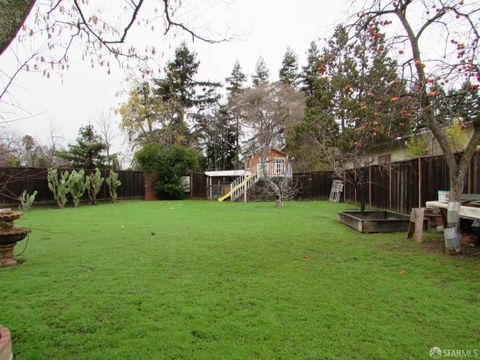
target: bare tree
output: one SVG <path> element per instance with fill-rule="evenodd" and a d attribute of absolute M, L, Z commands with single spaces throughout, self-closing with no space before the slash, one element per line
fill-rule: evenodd
<path fill-rule="evenodd" d="M 111 153 L 112 142 L 119 136 L 118 130 L 118 126 L 115 122 L 111 113 L 104 110 L 97 115 L 96 126 L 96 130 L 100 135 L 103 139 L 103 141 L 106 146 L 106 152 L 107 162 L 109 166 L 112 166 L 112 160 L 115 155 Z"/>
<path fill-rule="evenodd" d="M 244 90 L 240 95 L 241 103 L 244 110 L 244 121 L 252 137 L 248 142 L 247 151 L 250 153 L 260 153 L 260 176 L 275 195 L 277 208 L 283 206 L 283 195 L 287 193 L 274 181 L 268 170 L 268 152 L 273 148 L 283 149 L 285 145 L 285 133 L 290 131 L 303 117 L 305 105 L 305 99 L 303 93 L 296 90 L 291 86 L 279 83 L 262 83 L 253 88 Z M 286 188 L 286 183 L 282 184 Z"/>
<path fill-rule="evenodd" d="M 459 101 L 470 93 L 478 91 L 480 79 L 479 51 L 480 29 L 479 22 L 480 6 L 478 1 L 460 1 L 448 0 L 442 1 L 424 0 L 420 1 L 406 0 L 370 0 L 364 8 L 359 11 L 359 18 L 366 23 L 363 31 L 369 31 L 370 26 L 375 23 L 386 27 L 395 21 L 399 26 L 399 33 L 394 33 L 390 36 L 391 46 L 396 48 L 403 57 L 401 72 L 410 85 L 410 91 L 402 96 L 410 99 L 416 108 L 414 115 L 419 125 L 428 128 L 432 133 L 443 151 L 449 170 L 451 201 L 459 202 L 464 188 L 465 175 L 475 150 L 480 144 L 480 121 L 478 110 L 466 121 L 473 121 L 474 134 L 469 140 L 461 156 L 457 158 L 445 129 L 446 120 L 439 109 L 443 101 L 442 97 L 455 96 Z M 444 94 L 440 87 L 458 88 L 454 93 Z M 456 118 L 453 113 L 450 119 Z"/>
<path fill-rule="evenodd" d="M 319 131 L 316 135 L 316 142 L 321 151 L 323 160 L 332 171 L 337 178 L 352 186 L 359 195 L 360 210 L 364 212 L 366 205 L 365 190 L 369 183 L 369 168 L 373 163 L 373 158 L 368 155 L 368 150 L 358 143 L 349 149 L 339 149 L 338 147 L 332 146 L 331 141 L 326 132 Z"/>
<path fill-rule="evenodd" d="M 0 137 L 0 165 L 9 167 L 10 166 L 19 166 L 21 162 L 22 152 L 22 141 L 20 136 L 16 132 L 4 125 L 1 130 Z"/>
<path fill-rule="evenodd" d="M 246 128 L 246 132 L 250 135 L 247 148 L 247 153 L 257 152 L 262 149 L 283 148 L 286 144 L 286 134 L 292 131 L 296 124 L 303 118 L 305 107 L 305 98 L 303 93 L 298 91 L 291 86 L 280 83 L 266 83 L 253 88 L 246 89 L 239 95 L 240 103 L 244 111 L 243 118 L 243 124 Z"/>
<path fill-rule="evenodd" d="M 270 199 L 275 196 L 276 202 L 276 206 L 279 208 L 283 207 L 285 201 L 295 199 L 300 192 L 302 188 L 293 178 L 287 177 L 280 177 L 276 178 L 270 177 L 268 181 L 265 181 L 265 185 L 260 187 L 259 194 L 260 192 L 259 199 Z M 270 185 L 273 183 L 275 186 Z"/>
<path fill-rule="evenodd" d="M 50 123 L 49 138 L 49 143 L 47 144 L 48 152 L 47 150 L 48 167 L 58 166 L 58 160 L 57 155 L 56 157 L 57 152 L 61 150 L 61 143 L 64 139 L 60 132 L 60 128 L 56 123 L 52 122 Z"/>
<path fill-rule="evenodd" d="M 163 37 L 170 33 L 183 32 L 195 39 L 211 43 L 228 40 L 228 35 L 212 38 L 198 34 L 193 25 L 184 23 L 181 17 L 181 0 L 166 0 L 155 2 L 144 0 L 125 0 L 112 3 L 74 0 L 6 0 L 0 2 L 0 57 L 4 58 L 10 48 L 15 64 L 11 69 L 0 68 L 0 102 L 13 103 L 13 99 L 5 100 L 16 77 L 23 71 L 33 71 L 40 72 L 48 79 L 53 72 L 62 73 L 68 69 L 71 50 L 76 46 L 80 46 L 82 61 L 89 61 L 92 68 L 101 67 L 109 74 L 114 63 L 127 70 L 139 70 L 143 76 L 151 74 L 158 66 L 155 60 L 162 53 L 155 43 L 139 45 L 138 32 L 143 31 L 160 32 Z"/>

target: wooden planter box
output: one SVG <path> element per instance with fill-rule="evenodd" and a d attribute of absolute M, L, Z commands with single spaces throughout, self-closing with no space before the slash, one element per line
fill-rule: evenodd
<path fill-rule="evenodd" d="M 403 232 L 408 230 L 410 216 L 399 213 L 388 211 L 342 211 L 337 213 L 337 220 L 342 223 L 360 232 L 366 233 L 385 232 Z"/>

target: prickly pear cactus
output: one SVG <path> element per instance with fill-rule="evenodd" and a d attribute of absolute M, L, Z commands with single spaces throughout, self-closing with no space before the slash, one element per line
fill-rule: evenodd
<path fill-rule="evenodd" d="M 97 193 L 98 194 L 105 179 L 101 176 L 101 173 L 98 168 L 96 168 L 94 173 L 87 177 L 89 184 L 88 191 L 88 195 L 91 201 L 92 205 L 96 204 Z"/>
<path fill-rule="evenodd" d="M 73 170 L 68 179 L 70 190 L 73 200 L 75 207 L 78 207 L 81 199 L 89 185 L 89 179 L 85 177 L 85 173 L 83 169 L 79 171 Z"/>
<path fill-rule="evenodd" d="M 109 188 L 110 195 L 112 199 L 112 203 L 117 201 L 117 189 L 120 185 L 121 187 L 121 183 L 118 179 L 118 174 L 116 173 L 112 170 L 111 169 L 109 175 L 105 180 Z"/>
<path fill-rule="evenodd" d="M 34 194 L 29 195 L 25 189 L 20 196 L 19 199 L 20 203 L 19 210 L 23 212 L 27 212 L 31 207 L 32 206 L 34 201 L 37 194 L 37 193 L 36 189 L 33 193 Z"/>
<path fill-rule="evenodd" d="M 58 173 L 57 169 L 53 168 L 49 168 L 47 177 L 48 181 L 48 187 L 52 192 L 55 200 L 60 208 L 64 207 L 67 200 L 67 196 L 70 192 L 69 181 L 68 182 L 69 175 L 68 171 L 63 172 L 60 177 L 60 180 L 58 177 Z"/>

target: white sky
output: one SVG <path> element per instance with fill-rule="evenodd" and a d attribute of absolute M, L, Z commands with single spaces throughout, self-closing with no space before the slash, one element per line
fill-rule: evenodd
<path fill-rule="evenodd" d="M 230 73 L 236 58 L 240 61 L 243 71 L 250 77 L 254 70 L 255 64 L 259 56 L 263 56 L 271 72 L 271 78 L 276 78 L 285 51 L 288 45 L 299 55 L 300 65 L 305 64 L 305 54 L 311 41 L 328 36 L 336 24 L 347 19 L 346 7 L 344 1 L 298 0 L 294 1 L 282 0 L 237 0 L 219 7 L 217 2 L 210 0 L 209 4 L 216 9 L 214 13 L 206 7 L 209 16 L 205 21 L 210 22 L 213 29 L 222 21 L 232 28 L 237 34 L 243 34 L 240 39 L 212 45 L 197 41 L 193 43 L 186 37 L 188 47 L 197 52 L 197 58 L 201 61 L 198 79 L 204 80 L 223 81 Z M 23 110 L 37 116 L 9 124 L 21 135 L 29 134 L 47 144 L 51 125 L 53 122 L 62 135 L 64 144 L 75 140 L 79 127 L 95 121 L 101 111 L 117 107 L 120 100 L 115 94 L 120 91 L 129 89 L 125 80 L 126 74 L 120 69 L 113 69 L 112 74 L 107 76 L 105 69 L 91 69 L 89 65 L 71 60 L 69 71 L 65 72 L 63 82 L 57 75 L 48 80 L 40 74 L 30 73 L 23 73 L 16 79 L 15 86 L 10 89 L 12 94 Z M 158 52 L 165 51 L 164 62 L 172 58 L 173 49 L 179 44 L 182 39 L 166 40 L 158 33 L 141 34 L 144 40 L 153 44 L 157 43 Z M 0 68 L 4 67 L 7 56 L 1 56 L 0 61 Z M 197 24 L 203 15 L 198 12 L 190 12 L 196 16 Z M 5 116 L 5 106 L 0 106 L 0 110 Z"/>

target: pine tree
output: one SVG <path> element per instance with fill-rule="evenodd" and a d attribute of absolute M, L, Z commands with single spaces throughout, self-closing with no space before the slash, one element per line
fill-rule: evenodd
<path fill-rule="evenodd" d="M 252 77 L 252 81 L 254 86 L 257 87 L 261 85 L 265 85 L 269 80 L 269 71 L 266 65 L 265 61 L 261 55 L 257 61 L 255 68 L 255 73 Z"/>
<path fill-rule="evenodd" d="M 235 120 L 232 113 L 228 110 L 227 106 L 223 105 L 216 110 L 212 116 L 207 116 L 204 124 L 203 139 L 205 144 L 206 154 L 207 168 L 213 170 L 229 170 L 234 169 L 236 157 L 236 139 L 235 134 L 236 128 Z"/>
<path fill-rule="evenodd" d="M 230 76 L 225 79 L 226 81 L 227 86 L 226 87 L 227 91 L 229 91 L 230 95 L 233 95 L 239 93 L 244 87 L 244 83 L 245 83 L 247 79 L 246 75 L 242 72 L 241 66 L 238 60 L 235 63 L 231 73 Z"/>
<path fill-rule="evenodd" d="M 68 151 L 59 152 L 57 155 L 62 158 L 72 163 L 70 165 L 81 167 L 85 169 L 93 169 L 97 167 L 104 167 L 107 158 L 103 154 L 107 146 L 102 141 L 101 137 L 95 131 L 93 125 L 87 125 L 79 129 L 78 136 L 76 140 L 76 144 L 68 144 Z"/>
<path fill-rule="evenodd" d="M 286 51 L 282 62 L 282 66 L 279 71 L 279 78 L 282 83 L 296 87 L 298 80 L 299 76 L 298 71 L 298 63 L 296 54 L 288 47 Z"/>
<path fill-rule="evenodd" d="M 179 125 L 183 125 L 185 120 L 184 118 L 186 109 L 194 106 L 194 89 L 195 83 L 194 78 L 197 73 L 200 62 L 196 58 L 196 53 L 190 51 L 183 41 L 182 43 L 175 51 L 175 58 L 166 65 L 165 72 L 166 76 L 162 79 L 157 79 L 155 82 L 157 86 L 156 92 L 162 99 L 164 103 L 172 103 L 176 108 L 176 118 L 172 121 Z"/>
<path fill-rule="evenodd" d="M 244 88 L 244 84 L 247 78 L 245 74 L 242 72 L 240 64 L 237 59 L 235 63 L 230 76 L 226 78 L 227 87 L 225 88 L 229 91 L 228 98 L 228 109 L 232 112 L 235 122 L 235 168 L 238 169 L 240 165 L 240 154 L 241 150 L 240 146 L 241 128 L 241 111 L 240 107 L 238 103 L 238 97 L 242 92 Z"/>
<path fill-rule="evenodd" d="M 196 53 L 189 50 L 184 41 L 176 50 L 174 59 L 168 63 L 165 69 L 166 77 L 154 80 L 156 87 L 155 92 L 161 99 L 163 103 L 168 105 L 173 111 L 173 115 L 170 127 L 177 135 L 177 139 L 184 139 L 180 142 L 186 146 L 193 141 L 192 135 L 187 127 L 185 118 L 188 110 L 194 107 L 196 108 L 195 114 L 190 114 L 195 124 L 203 115 L 203 111 L 216 104 L 220 97 L 216 91 L 221 84 L 208 81 L 199 81 L 195 79 L 200 63 L 196 58 Z"/>
<path fill-rule="evenodd" d="M 300 76 L 301 86 L 302 90 L 309 96 L 313 95 L 314 89 L 314 84 L 317 74 L 319 67 L 320 60 L 320 56 L 318 48 L 315 42 L 312 41 L 308 50 L 307 51 L 307 65 L 302 67 L 302 72 Z"/>

